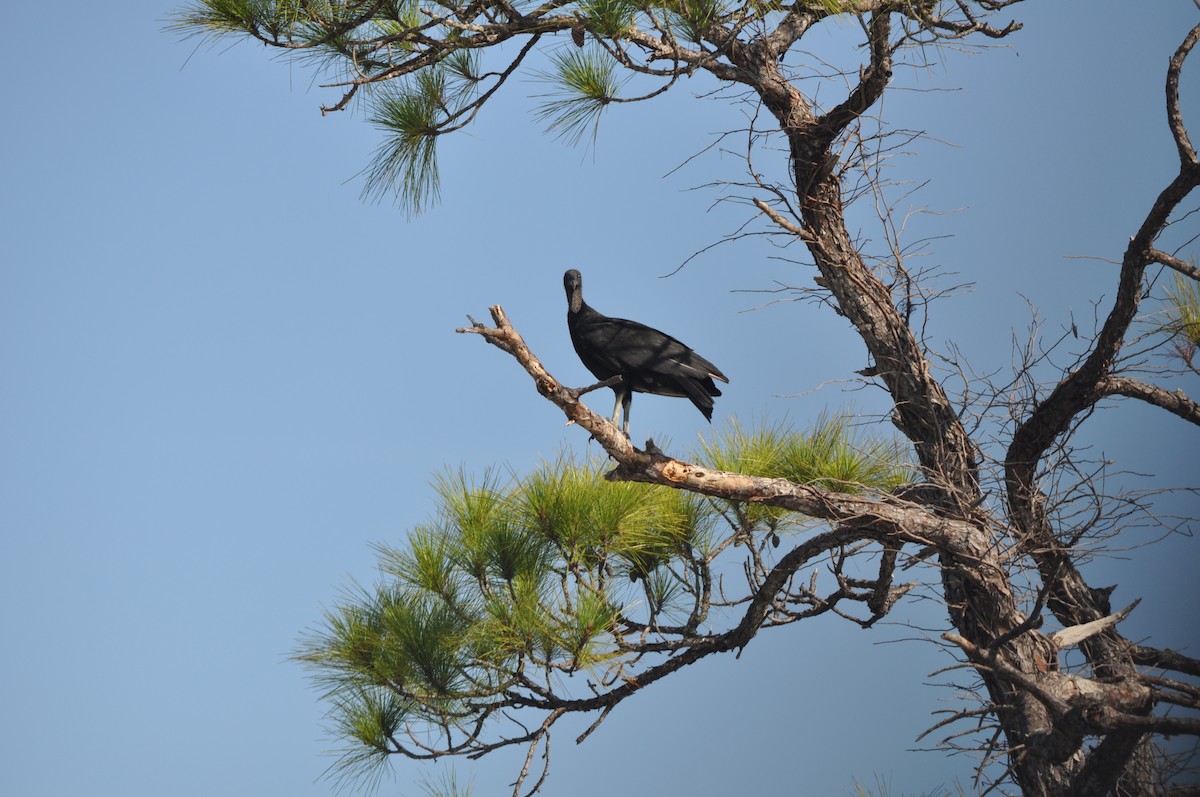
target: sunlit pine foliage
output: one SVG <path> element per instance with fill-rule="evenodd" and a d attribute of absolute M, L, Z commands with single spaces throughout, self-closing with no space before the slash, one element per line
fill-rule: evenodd
<path fill-rule="evenodd" d="M 617 78 L 617 63 L 605 50 L 593 45 L 578 49 L 564 49 L 551 54 L 551 70 L 538 72 L 538 77 L 554 87 L 539 106 L 536 115 L 539 120 L 547 123 L 547 131 L 566 140 L 574 146 L 590 130 L 593 141 L 597 135 L 600 116 L 606 107 L 617 98 L 623 81 Z"/>
<path fill-rule="evenodd" d="M 848 493 L 859 493 L 867 489 L 889 492 L 899 486 L 917 480 L 917 475 L 908 464 L 903 447 L 894 439 L 852 432 L 853 416 L 847 413 L 820 415 L 808 432 L 800 432 L 784 422 L 747 429 L 735 420 L 703 442 L 698 460 L 712 468 L 732 472 L 787 480 Z M 806 526 L 808 521 L 777 508 L 757 505 L 734 505 L 734 512 L 751 528 L 762 522 L 773 532 L 795 525 Z"/>
<path fill-rule="evenodd" d="M 895 439 L 853 432 L 854 416 L 847 413 L 822 413 L 807 432 L 799 432 L 785 422 L 748 430 L 735 420 L 724 430 L 702 442 L 702 461 L 712 467 L 733 472 L 787 479 L 794 482 L 854 493 L 867 489 L 888 491 L 915 479 L 903 449 Z"/>
<path fill-rule="evenodd" d="M 680 31 L 686 41 L 697 43 L 703 41 L 710 27 L 727 17 L 731 12 L 731 5 L 720 0 L 661 0 L 654 5 L 662 8 L 668 15 L 674 28 Z"/>
<path fill-rule="evenodd" d="M 587 27 L 593 34 L 609 38 L 619 38 L 625 35 L 634 23 L 639 7 L 628 0 L 583 0 L 579 4 L 579 12 Z"/>
<path fill-rule="evenodd" d="M 1166 307 L 1166 330 L 1174 336 L 1176 350 L 1181 358 L 1192 365 L 1196 350 L 1200 347 L 1200 285 L 1195 281 L 1181 274 L 1175 274 L 1173 287 L 1168 289 Z"/>
<path fill-rule="evenodd" d="M 440 187 L 436 156 L 436 141 L 444 133 L 446 120 L 457 115 L 471 99 L 477 87 L 477 55 L 459 50 L 438 65 L 416 73 L 412 78 L 397 83 L 387 83 L 375 89 L 369 120 L 386 134 L 366 175 L 364 194 L 375 197 L 394 190 L 403 206 L 417 213 L 437 199 Z"/>
<path fill-rule="evenodd" d="M 442 475 L 433 482 L 439 508 L 431 520 L 414 528 L 403 546 L 379 545 L 381 583 L 349 592 L 298 653 L 326 692 L 333 730 L 348 746 L 333 771 L 338 777 L 376 777 L 379 764 L 395 753 L 420 754 L 431 737 L 477 749 L 486 729 L 501 723 L 515 689 L 561 691 L 564 678 L 581 672 L 589 683 L 610 683 L 636 668 L 646 654 L 639 646 L 652 628 L 659 634 L 697 634 L 714 604 L 714 568 L 731 541 L 760 533 L 773 536 L 785 522 L 777 509 L 771 514 L 671 489 L 602 479 L 605 463 L 562 455 L 518 479 L 489 471 L 476 479 L 461 471 Z M 795 479 L 845 490 L 887 490 L 909 475 L 894 445 L 851 434 L 847 417 L 830 415 L 802 434 L 781 425 L 748 430 L 735 423 L 705 443 L 699 457 L 713 467 Z"/>

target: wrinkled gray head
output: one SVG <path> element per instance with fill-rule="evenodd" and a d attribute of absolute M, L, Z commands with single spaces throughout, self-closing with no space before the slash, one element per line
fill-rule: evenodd
<path fill-rule="evenodd" d="M 570 269 L 564 273 L 564 284 L 570 312 L 577 312 L 580 308 L 582 304 L 582 277 L 580 272 L 574 269 Z"/>

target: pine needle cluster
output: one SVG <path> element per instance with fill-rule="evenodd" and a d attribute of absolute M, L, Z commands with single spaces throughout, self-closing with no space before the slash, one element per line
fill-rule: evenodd
<path fill-rule="evenodd" d="M 536 76 L 553 87 L 536 112 L 537 119 L 547 124 L 547 131 L 576 145 L 590 129 L 593 143 L 597 134 L 601 114 L 608 105 L 618 98 L 623 81 L 617 78 L 617 63 L 603 48 L 591 46 L 580 49 L 564 49 L 551 54 L 551 69 L 538 72 Z M 605 5 L 604 13 L 612 15 L 613 19 L 600 20 L 597 24 L 618 26 L 625 23 L 620 21 L 620 3 Z"/>
<path fill-rule="evenodd" d="M 1190 363 L 1200 345 L 1200 287 L 1197 282 L 1181 274 L 1175 274 L 1173 288 L 1168 289 L 1166 308 L 1167 321 L 1165 325 L 1168 332 L 1175 336 L 1176 347 L 1183 359 Z"/>
<path fill-rule="evenodd" d="M 729 35 L 757 21 L 778 17 L 786 6 L 777 0 L 589 0 L 540 6 L 520 1 L 507 7 L 461 1 L 390 0 L 371 3 L 294 0 L 192 0 L 174 14 L 169 28 L 207 41 L 249 39 L 277 49 L 290 59 L 306 62 L 324 77 L 322 88 L 343 92 L 340 101 L 321 108 L 323 113 L 361 105 L 365 119 L 383 134 L 372 158 L 362 172 L 364 197 L 374 200 L 389 196 L 413 215 L 435 205 L 441 196 L 436 144 L 441 136 L 468 127 L 486 102 L 528 61 L 533 64 L 525 73 L 549 87 L 533 114 L 549 131 L 574 146 L 585 139 L 594 144 L 603 111 L 613 103 L 641 101 L 663 92 L 692 69 L 685 61 L 666 57 L 647 48 L 649 37 L 674 46 L 683 41 L 697 53 L 727 47 Z M 817 17 L 854 13 L 845 0 L 809 0 L 798 7 Z M 624 83 L 637 76 L 651 89 L 631 99 L 620 96 Z M 506 40 L 528 38 L 520 48 L 504 48 Z M 563 46 L 567 35 L 576 46 Z"/>
<path fill-rule="evenodd" d="M 438 511 L 433 519 L 411 530 L 403 546 L 378 545 L 382 581 L 371 588 L 357 588 L 326 615 L 324 627 L 310 638 L 298 655 L 325 689 L 336 734 L 349 744 L 334 771 L 352 778 L 377 776 L 378 764 L 396 752 L 419 758 L 454 752 L 479 752 L 514 740 L 485 741 L 509 709 L 536 702 L 536 695 L 565 694 L 562 679 L 581 672 L 590 684 L 610 685 L 630 676 L 650 648 L 643 647 L 648 631 L 664 636 L 698 635 L 714 603 L 712 565 L 733 539 L 763 531 L 776 535 L 782 517 L 663 487 L 603 480 L 604 463 L 562 455 L 519 479 L 488 471 L 476 479 L 461 471 L 437 477 Z M 844 416 L 833 416 L 802 435 L 782 425 L 749 430 L 735 424 L 704 445 L 702 455 L 712 467 L 804 480 L 842 490 L 889 489 L 908 475 L 893 445 L 854 439 Z"/>

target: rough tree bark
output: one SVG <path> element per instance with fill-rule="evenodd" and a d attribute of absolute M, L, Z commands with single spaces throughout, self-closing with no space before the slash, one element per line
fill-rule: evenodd
<path fill-rule="evenodd" d="M 977 669 L 1005 736 L 1010 777 L 1031 797 L 1164 794 L 1153 747 L 1154 735 L 1200 734 L 1200 720 L 1155 714 L 1162 699 L 1195 707 L 1198 690 L 1184 683 L 1177 693 L 1165 693 L 1140 669 L 1147 664 L 1194 676 L 1198 662 L 1170 651 L 1145 651 L 1121 636 L 1118 623 L 1132 607 L 1113 614 L 1106 591 L 1089 587 L 1044 509 L 1047 498 L 1037 485 L 1039 467 L 1047 450 L 1102 398 L 1117 394 L 1148 401 L 1197 424 L 1195 401 L 1117 374 L 1114 366 L 1141 299 L 1145 266 L 1161 260 L 1153 246 L 1172 213 L 1200 182 L 1200 165 L 1179 111 L 1178 83 L 1182 64 L 1200 36 L 1200 25 L 1189 33 L 1170 62 L 1167 79 L 1166 115 L 1179 152 L 1180 173 L 1163 189 L 1124 253 L 1116 298 L 1087 356 L 1017 426 L 1004 464 L 1008 517 L 999 517 L 982 509 L 976 449 L 889 290 L 862 258 L 846 230 L 834 142 L 883 92 L 891 75 L 890 12 L 881 7 L 869 14 L 870 63 L 845 101 L 821 116 L 779 71 L 776 40 L 764 39 L 755 46 L 730 45 L 728 54 L 740 81 L 754 88 L 789 141 L 797 211 L 793 222 L 760 202 L 770 217 L 803 240 L 840 312 L 854 325 L 875 362 L 871 373 L 884 383 L 894 402 L 893 422 L 911 443 L 928 482 L 917 504 L 901 498 L 863 499 L 782 481 L 718 472 L 637 448 L 542 369 L 498 307 L 492 309 L 495 329 L 478 324 L 460 331 L 477 332 L 515 356 L 532 376 L 541 392 L 596 438 L 618 464 L 608 478 L 666 485 L 713 496 L 780 506 L 903 545 L 931 546 L 940 558 L 944 595 L 955 632 L 945 635 Z M 1022 611 L 1011 582 L 1012 556 L 1000 540 L 1014 540 L 1040 575 L 1041 592 L 1032 613 Z M 1059 651 L 1077 644 L 1091 668 L 1087 677 L 1060 670 Z M 1043 606 L 1064 629 L 1050 635 L 1041 632 Z M 763 618 L 748 611 L 743 627 L 747 634 Z M 785 555 L 780 580 L 790 575 Z M 745 632 L 730 643 L 745 643 Z"/>
<path fill-rule="evenodd" d="M 1200 404 L 1182 392 L 1138 379 L 1121 362 L 1152 263 L 1195 281 L 1200 270 L 1156 245 L 1160 235 L 1200 182 L 1200 162 L 1183 121 L 1179 98 L 1180 71 L 1200 36 L 1200 25 L 1189 31 L 1167 65 L 1165 107 L 1180 166 L 1133 233 L 1120 265 L 1115 297 L 1083 356 L 1045 389 L 1007 401 L 998 388 L 991 395 L 1012 424 L 1006 452 L 988 461 L 934 369 L 904 302 L 885 281 L 887 270 L 867 262 L 847 228 L 845 206 L 856 194 L 849 175 L 872 168 L 852 144 L 891 83 L 897 57 L 914 46 L 1009 36 L 1021 26 L 993 27 L 986 19 L 1021 0 L 743 0 L 604 0 L 530 5 L 501 0 L 324 3 L 200 0 L 178 18 L 180 28 L 205 35 L 242 35 L 287 51 L 309 50 L 344 69 L 334 84 L 342 98 L 322 112 L 342 110 L 364 89 L 396 80 L 400 90 L 370 95 L 386 107 L 375 119 L 392 136 L 372 177 L 396 177 L 416 205 L 429 185 L 433 141 L 470 123 L 543 42 L 559 34 L 597 57 L 573 63 L 575 96 L 557 107 L 566 126 L 588 121 L 613 102 L 651 99 L 699 72 L 742 91 L 772 119 L 770 134 L 786 140 L 787 176 L 774 186 L 751 170 L 752 202 L 778 233 L 803 243 L 815 264 L 821 296 L 853 325 L 873 363 L 862 374 L 887 389 L 894 425 L 910 444 L 923 481 L 889 494 L 841 492 L 782 479 L 726 472 L 675 459 L 648 444 L 641 450 L 580 400 L 591 388 L 566 388 L 544 369 L 498 306 L 491 309 L 494 327 L 474 322 L 467 329 L 514 356 L 542 394 L 597 440 L 617 463 L 608 479 L 656 484 L 750 505 L 777 507 L 824 521 L 828 528 L 768 557 L 762 540 L 746 545 L 747 596 L 718 604 L 737 620 L 723 631 L 698 629 L 712 601 L 709 551 L 678 554 L 696 605 L 688 621 L 675 627 L 617 617 L 606 631 L 615 650 L 640 666 L 620 664 L 583 697 L 555 691 L 554 673 L 576 665 L 519 652 L 503 673 L 490 658 L 475 685 L 500 683 L 495 689 L 431 695 L 379 673 L 362 637 L 317 646 L 308 659 L 335 672 L 376 716 L 414 711 L 439 732 L 404 736 L 393 716 L 380 733 L 355 736 L 373 753 L 431 759 L 446 755 L 478 756 L 512 744 L 530 746 L 515 795 L 556 719 L 572 712 L 601 712 L 585 736 L 620 702 L 661 677 L 705 656 L 742 647 L 762 629 L 828 612 L 842 599 L 867 605 L 866 626 L 887 614 L 909 587 L 894 583 L 898 564 L 935 561 L 951 630 L 943 638 L 982 681 L 982 706 L 943 721 L 992 717 L 998 732 L 980 745 L 992 785 L 1016 784 L 1028 797 L 1080 797 L 1198 793 L 1194 787 L 1166 785 L 1153 742 L 1163 736 L 1200 736 L 1200 661 L 1176 652 L 1134 644 L 1121 634 L 1120 622 L 1134 606 L 1113 612 L 1107 590 L 1089 586 L 1079 568 L 1081 531 L 1054 511 L 1063 491 L 1044 476 L 1070 472 L 1069 440 L 1102 400 L 1121 397 L 1155 406 L 1200 426 Z M 865 56 L 859 69 L 847 71 L 841 101 L 822 107 L 797 78 L 804 66 L 788 61 L 807 32 L 832 17 L 861 26 Z M 793 578 L 820 556 L 835 559 L 837 588 L 827 595 Z M 572 561 L 561 572 L 563 589 L 603 595 L 605 572 L 585 573 Z M 617 98 L 609 67 L 658 84 L 641 98 Z M 878 576 L 853 579 L 840 566 L 865 546 L 875 546 Z M 543 712 L 541 721 L 517 721 L 520 730 L 490 742 L 487 722 L 519 711 Z M 473 58 L 486 49 L 504 61 L 484 72 Z M 1084 666 L 1066 667 L 1059 654 L 1078 647 Z M 1033 383 L 1032 368 L 1021 366 L 1014 382 Z M 1121 515 L 1095 490 L 1097 510 Z M 1018 585 L 1035 582 L 1036 595 Z"/>

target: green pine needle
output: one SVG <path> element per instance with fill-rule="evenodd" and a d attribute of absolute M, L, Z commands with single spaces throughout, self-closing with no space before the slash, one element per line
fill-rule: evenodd
<path fill-rule="evenodd" d="M 367 169 L 363 195 L 376 200 L 386 193 L 393 193 L 401 205 L 413 213 L 418 213 L 438 199 L 440 186 L 436 157 L 436 141 L 439 134 L 439 114 L 444 106 L 445 88 L 444 75 L 435 69 L 419 73 L 420 79 L 410 81 L 398 88 L 390 84 L 378 89 L 368 120 L 386 134 L 385 139 L 377 149 L 372 165 Z"/>
<path fill-rule="evenodd" d="M 380 557 L 380 568 L 384 573 L 394 576 L 413 588 L 441 597 L 450 603 L 456 603 L 460 591 L 456 581 L 450 557 L 450 545 L 444 534 L 429 526 L 418 526 L 409 535 L 407 549 L 402 550 L 380 545 L 376 547 Z"/>
<path fill-rule="evenodd" d="M 1196 281 L 1177 273 L 1174 278 L 1174 288 L 1168 290 L 1167 301 L 1167 329 L 1180 337 L 1192 347 L 1200 347 L 1200 286 Z"/>
<path fill-rule="evenodd" d="M 521 483 L 517 511 L 524 526 L 542 536 L 554 545 L 568 565 L 580 565 L 589 568 L 611 555 L 626 555 L 641 551 L 677 550 L 680 538 L 687 535 L 676 527 L 682 510 L 668 516 L 663 514 L 664 508 L 677 508 L 679 499 L 668 489 L 648 489 L 642 485 L 604 482 L 598 465 L 583 465 L 569 457 L 560 457 L 557 461 L 545 463 Z"/>
<path fill-rule="evenodd" d="M 486 599 L 484 606 L 485 617 L 471 629 L 471 642 L 484 656 L 493 659 L 519 655 L 538 656 L 548 661 L 560 657 L 559 645 L 548 644 L 549 628 L 546 621 L 551 617 L 537 584 L 527 579 L 518 579 L 506 590 L 491 593 Z"/>
<path fill-rule="evenodd" d="M 429 797 L 471 797 L 473 790 L 473 784 L 470 780 L 464 787 L 459 787 L 457 772 L 452 768 L 443 773 L 437 781 L 431 779 L 426 775 L 422 775 L 417 782 Z"/>
<path fill-rule="evenodd" d="M 186 7 L 173 17 L 171 28 L 189 33 L 204 35 L 209 34 L 245 33 L 256 27 L 261 27 L 264 3 L 253 0 L 205 0 Z"/>
<path fill-rule="evenodd" d="M 556 98 L 543 102 L 535 114 L 540 121 L 548 122 L 547 131 L 567 140 L 574 147 L 590 129 L 593 144 L 598 132 L 599 119 L 604 109 L 619 96 L 619 91 L 624 82 L 616 77 L 618 64 L 606 52 L 596 46 L 580 49 L 573 48 L 560 50 L 551 56 L 553 71 L 537 73 L 539 78 L 555 85 L 556 89 L 546 96 Z"/>
<path fill-rule="evenodd" d="M 422 23 L 423 17 L 418 0 L 396 0 L 385 4 L 371 21 L 381 33 L 387 36 L 395 37 L 392 43 L 403 47 L 407 50 L 411 50 L 411 45 L 405 41 L 409 32 L 419 27 Z"/>
<path fill-rule="evenodd" d="M 652 615 L 659 616 L 665 615 L 669 617 L 673 616 L 677 609 L 682 609 L 682 605 L 677 605 L 684 596 L 684 590 L 678 579 L 672 576 L 661 568 L 656 568 L 648 573 L 643 582 L 645 594 L 649 604 L 649 609 Z"/>
<path fill-rule="evenodd" d="M 351 744 L 334 769 L 339 778 L 373 778 L 395 748 L 396 737 L 469 725 L 507 695 L 517 675 L 551 677 L 625 664 L 615 636 L 632 619 L 652 628 L 662 620 L 695 622 L 695 564 L 729 542 L 715 531 L 730 515 L 722 503 L 667 488 L 604 480 L 606 464 L 563 454 L 520 479 L 503 479 L 490 471 L 475 479 L 460 471 L 435 478 L 439 507 L 434 521 L 413 528 L 404 547 L 378 547 L 384 584 L 355 591 L 325 618 L 324 628 L 306 643 L 296 658 L 312 668 L 329 701 L 336 732 Z M 911 479 L 896 444 L 853 433 L 848 415 L 821 417 L 808 432 L 800 433 L 780 424 L 748 430 L 734 423 L 704 444 L 703 458 L 711 467 L 787 478 L 847 490 L 880 489 Z M 737 512 L 770 530 L 811 522 L 792 513 L 751 504 L 737 506 Z"/>
<path fill-rule="evenodd" d="M 478 80 L 478 69 L 479 55 L 477 50 L 456 50 L 449 55 L 443 63 L 449 71 L 461 79 L 471 81 Z"/>
<path fill-rule="evenodd" d="M 624 36 L 633 24 L 638 7 L 628 0 L 583 0 L 579 5 L 579 12 L 588 30 L 597 35 L 615 39 Z"/>
<path fill-rule="evenodd" d="M 730 11 L 729 6 L 722 0 L 660 0 L 653 5 L 663 8 L 669 16 L 674 27 L 680 30 L 687 41 L 700 42 L 709 29 Z"/>
<path fill-rule="evenodd" d="M 701 460 L 715 468 L 754 475 L 780 478 L 846 492 L 859 492 L 866 488 L 887 491 L 914 479 L 914 475 L 905 458 L 902 447 L 896 441 L 855 434 L 850 428 L 851 416 L 847 414 L 822 414 L 808 432 L 800 433 L 785 425 L 773 425 L 746 431 L 735 419 L 727 429 L 702 442 Z"/>
<path fill-rule="evenodd" d="M 290 39 L 295 26 L 304 22 L 310 14 L 298 0 L 203 0 L 184 9 L 174 17 L 170 27 L 190 34 L 206 35 L 262 33 L 273 38 Z"/>
<path fill-rule="evenodd" d="M 452 123 L 454 113 L 470 103 L 476 96 L 480 83 L 478 55 L 474 51 L 453 51 L 441 63 L 422 69 L 398 84 L 389 83 L 376 88 L 368 120 L 385 133 L 385 139 L 377 149 L 372 163 L 367 169 L 363 195 L 371 199 L 378 199 L 390 192 L 410 214 L 418 214 L 438 200 L 440 193 L 440 181 L 436 156 L 436 143 L 445 126 Z"/>
<path fill-rule="evenodd" d="M 580 593 L 571 611 L 564 613 L 565 621 L 558 631 L 562 639 L 562 645 L 571 656 L 573 669 L 588 669 L 617 655 L 611 645 L 606 646 L 602 643 L 608 638 L 608 632 L 618 615 L 618 609 L 604 595 L 588 591 Z"/>

